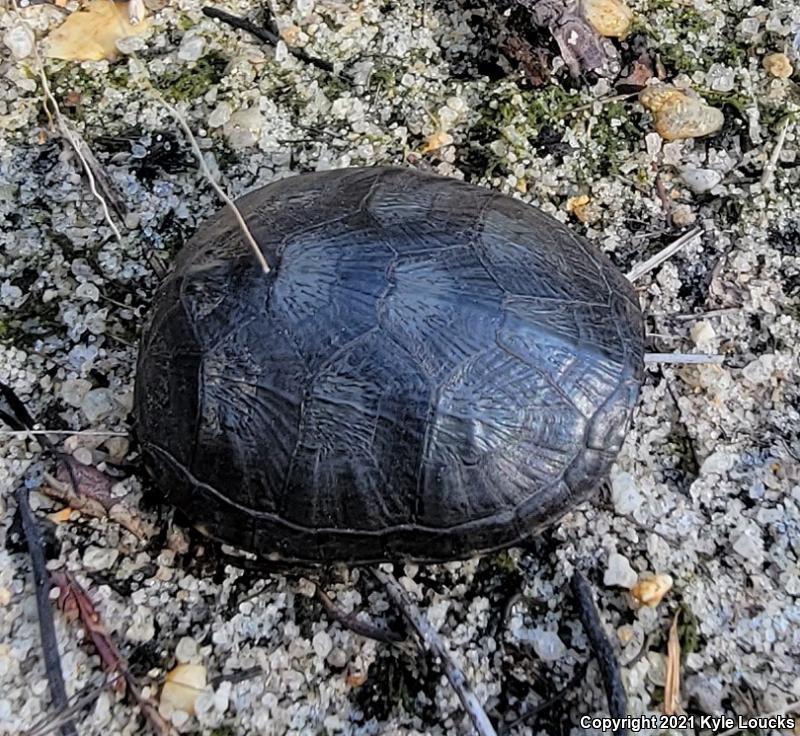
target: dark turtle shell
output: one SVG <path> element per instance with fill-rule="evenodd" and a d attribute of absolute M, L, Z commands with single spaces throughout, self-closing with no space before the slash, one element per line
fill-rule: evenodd
<path fill-rule="evenodd" d="M 135 396 L 136 431 L 158 486 L 208 535 L 263 556 L 298 561 L 446 560 L 512 544 L 554 520 L 591 495 L 619 452 L 639 390 L 643 367 L 643 327 L 636 295 L 627 280 L 597 248 L 536 208 L 476 186 L 407 169 L 358 168 L 303 175 L 270 184 L 237 202 L 273 270 L 265 276 L 227 209 L 208 220 L 179 255 L 173 272 L 160 287 L 141 345 Z"/>

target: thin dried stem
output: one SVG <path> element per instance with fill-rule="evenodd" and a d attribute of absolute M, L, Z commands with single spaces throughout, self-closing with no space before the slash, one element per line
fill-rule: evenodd
<path fill-rule="evenodd" d="M 702 364 L 720 364 L 724 362 L 724 355 L 716 354 L 669 353 L 646 353 L 643 361 L 647 364 L 663 363 L 667 364 L 689 364 L 693 365 Z"/>
<path fill-rule="evenodd" d="M 135 26 L 142 21 L 146 14 L 146 10 L 144 0 L 130 0 L 128 10 L 130 23 Z"/>
<path fill-rule="evenodd" d="M 626 276 L 632 283 L 664 262 L 681 249 L 697 241 L 700 237 L 702 231 L 698 228 L 695 228 L 680 237 L 672 243 L 644 262 L 633 267 Z"/>
<path fill-rule="evenodd" d="M 585 633 L 599 665 L 607 697 L 609 712 L 612 718 L 623 719 L 627 712 L 627 697 L 621 678 L 620 666 L 608 637 L 604 629 L 594 602 L 590 585 L 579 571 L 575 570 L 571 579 L 571 589 Z M 619 727 L 616 731 L 617 736 L 624 736 L 627 732 L 627 728 Z"/>
<path fill-rule="evenodd" d="M 55 430 L 51 429 L 31 430 L 10 430 L 0 429 L 0 436 L 26 437 L 29 436 L 46 436 L 51 434 L 69 436 L 91 436 L 114 437 L 127 437 L 131 435 L 128 432 L 114 431 L 90 430 Z"/>
<path fill-rule="evenodd" d="M 456 664 L 446 644 L 402 586 L 393 575 L 375 566 L 371 572 L 385 588 L 391 600 L 400 611 L 417 634 L 419 640 L 424 647 L 440 660 L 444 672 L 470 718 L 479 736 L 496 736 L 496 732 L 479 700 L 470 687 L 463 672 Z"/>
<path fill-rule="evenodd" d="M 61 112 L 57 101 L 51 91 L 43 62 L 39 53 L 37 43 L 33 43 L 33 55 L 46 100 L 52 107 L 59 130 L 62 136 L 70 143 L 82 165 L 87 176 L 92 194 L 101 206 L 105 219 L 118 241 L 122 240 L 120 232 L 112 218 L 106 201 L 97 188 L 97 183 L 90 164 L 85 157 L 82 147 L 87 145 L 75 135 Z M 32 30 L 20 13 L 17 0 L 12 0 L 12 4 L 18 22 L 23 25 L 33 34 Z M 45 109 L 50 118 L 50 112 L 46 104 Z"/>
<path fill-rule="evenodd" d="M 761 180 L 761 186 L 764 188 L 770 187 L 780 154 L 783 148 L 788 130 L 794 122 L 791 117 L 787 117 L 784 122 L 781 128 L 777 139 L 769 160 L 764 169 Z"/>
<path fill-rule="evenodd" d="M 102 692 L 116 683 L 123 675 L 117 674 L 110 678 L 103 677 L 103 681 L 98 686 L 88 686 L 71 698 L 71 704 L 65 709 L 41 719 L 30 729 L 24 732 L 23 736 L 46 736 L 57 729 L 86 707 L 96 701 Z"/>
<path fill-rule="evenodd" d="M 43 545 L 36 521 L 29 503 L 29 489 L 21 484 L 16 493 L 16 497 L 24 534 L 32 564 L 43 655 L 53 706 L 60 711 L 67 709 L 68 701 L 62 671 L 57 638 L 49 596 L 51 587 L 51 579 L 47 569 Z M 69 718 L 59 726 L 62 736 L 78 736 L 73 721 Z"/>
<path fill-rule="evenodd" d="M 150 92 L 154 97 L 172 116 L 182 129 L 188 140 L 202 172 L 219 197 L 231 210 L 247 242 L 251 248 L 265 275 L 270 272 L 270 268 L 259 245 L 253 236 L 243 216 L 234 202 L 218 183 L 210 170 L 194 135 L 184 117 L 176 108 L 168 103 L 154 88 L 150 87 Z"/>
<path fill-rule="evenodd" d="M 328 617 L 355 633 L 368 638 L 385 643 L 398 643 L 405 640 L 405 635 L 395 632 L 385 625 L 361 620 L 357 616 L 355 612 L 349 613 L 340 608 L 327 594 L 320 586 L 315 584 L 315 596 L 325 610 Z"/>

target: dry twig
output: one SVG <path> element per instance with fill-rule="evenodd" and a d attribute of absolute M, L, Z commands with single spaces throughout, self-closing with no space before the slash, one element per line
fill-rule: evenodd
<path fill-rule="evenodd" d="M 720 354 L 669 353 L 646 353 L 644 356 L 644 363 L 663 363 L 686 364 L 721 364 L 724 360 L 724 356 Z"/>
<path fill-rule="evenodd" d="M 91 192 L 101 206 L 105 219 L 118 241 L 122 239 L 120 232 L 110 214 L 106 200 L 98 191 L 96 178 L 91 165 L 84 154 L 85 149 L 89 147 L 76 136 L 61 112 L 57 101 L 50 90 L 49 81 L 45 72 L 43 63 L 35 41 L 33 47 L 33 56 L 46 101 L 51 105 L 61 135 L 70 143 L 83 167 L 90 185 Z M 12 5 L 14 9 L 18 23 L 25 26 L 33 36 L 33 31 L 19 12 L 17 0 L 12 0 Z M 50 118 L 50 111 L 45 104 L 45 110 Z"/>
<path fill-rule="evenodd" d="M 37 436 L 46 436 L 50 434 L 72 436 L 91 436 L 114 437 L 129 437 L 131 433 L 116 431 L 74 430 L 36 429 L 8 430 L 0 429 L 0 436 L 10 436 L 23 438 Z"/>
<path fill-rule="evenodd" d="M 496 732 L 479 700 L 469 686 L 465 676 L 455 663 L 445 643 L 415 603 L 393 575 L 377 567 L 372 567 L 371 572 L 385 588 L 391 600 L 401 612 L 416 633 L 422 645 L 430 652 L 439 659 L 447 677 L 480 736 L 496 736 Z"/>
<path fill-rule="evenodd" d="M 169 112 L 182 129 L 188 140 L 202 172 L 221 200 L 229 207 L 237 222 L 247 242 L 251 248 L 265 275 L 270 272 L 270 268 L 260 247 L 251 232 L 242 214 L 234 202 L 218 183 L 211 172 L 196 139 L 184 117 L 176 108 L 171 105 L 151 86 L 149 89 L 154 98 Z"/>
<path fill-rule="evenodd" d="M 330 619 L 336 621 L 349 630 L 364 637 L 390 644 L 404 641 L 406 637 L 402 634 L 396 632 L 383 625 L 360 620 L 355 613 L 345 613 L 319 586 L 315 584 L 315 596 L 322 605 Z"/>
<path fill-rule="evenodd" d="M 201 12 L 208 17 L 217 19 L 235 28 L 246 31 L 260 40 L 274 46 L 283 40 L 276 33 L 237 16 L 213 7 L 204 7 Z M 288 51 L 298 59 L 327 72 L 334 72 L 334 66 L 329 62 L 310 55 L 301 48 L 285 44 Z"/>
<path fill-rule="evenodd" d="M 45 736 L 59 728 L 87 706 L 92 704 L 106 688 L 113 686 L 115 680 L 122 676 L 118 675 L 112 678 L 106 678 L 97 686 L 88 686 L 74 696 L 70 705 L 52 716 L 45 716 L 30 729 L 24 733 L 24 736 Z"/>
<path fill-rule="evenodd" d="M 591 588 L 582 574 L 576 568 L 571 580 L 571 587 L 583 627 L 599 665 L 606 692 L 609 712 L 612 718 L 623 718 L 627 711 L 627 698 L 621 678 L 620 667 L 609 640 L 605 632 L 593 599 Z M 627 728 L 620 728 L 615 733 L 621 736 L 627 733 Z"/>
<path fill-rule="evenodd" d="M 678 632 L 679 610 L 675 614 L 670 628 L 667 647 L 667 658 L 664 693 L 663 711 L 665 715 L 674 715 L 680 712 L 680 673 L 681 649 Z"/>
<path fill-rule="evenodd" d="M 60 711 L 64 710 L 69 706 L 62 673 L 58 645 L 49 597 L 51 581 L 47 568 L 43 547 L 37 524 L 29 503 L 27 487 L 23 484 L 17 489 L 16 497 L 25 537 L 33 567 L 38 616 L 45 666 L 51 694 L 53 706 Z M 73 722 L 70 718 L 60 725 L 60 731 L 63 736 L 78 736 Z"/>
<path fill-rule="evenodd" d="M 677 239 L 672 243 L 653 256 L 642 263 L 635 266 L 627 273 L 627 278 L 632 282 L 637 280 L 646 273 L 652 270 L 675 254 L 679 250 L 696 242 L 700 237 L 702 231 L 698 228 L 694 228 Z"/>
<path fill-rule="evenodd" d="M 140 686 L 127 667 L 127 663 L 106 630 L 99 615 L 85 590 L 68 572 L 58 572 L 53 577 L 60 590 L 58 604 L 69 620 L 79 619 L 98 653 L 108 673 L 122 676 L 114 679 L 114 688 L 120 693 L 127 691 L 134 699 L 148 722 L 158 736 L 174 736 L 175 732 L 168 722 L 160 715 L 154 702 L 143 694 Z"/>
<path fill-rule="evenodd" d="M 771 185 L 777 163 L 784 145 L 787 133 L 793 122 L 792 117 L 787 117 L 784 122 L 781 128 L 777 139 L 769 160 L 763 171 L 761 182 L 761 187 L 766 188 Z"/>

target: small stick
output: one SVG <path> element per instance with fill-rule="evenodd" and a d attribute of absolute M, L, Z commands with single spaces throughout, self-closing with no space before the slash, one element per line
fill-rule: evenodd
<path fill-rule="evenodd" d="M 28 488 L 23 484 L 17 488 L 15 495 L 21 517 L 24 533 L 33 568 L 38 617 L 45 665 L 53 706 L 60 712 L 68 708 L 68 701 L 61 666 L 58 644 L 49 596 L 51 584 L 43 549 L 43 545 L 36 521 L 29 503 Z M 60 725 L 61 736 L 78 736 L 74 724 L 70 718 Z"/>
<path fill-rule="evenodd" d="M 393 631 L 386 626 L 360 620 L 355 613 L 346 613 L 321 589 L 319 585 L 315 585 L 315 597 L 320 601 L 328 616 L 356 634 L 385 643 L 398 643 L 405 640 L 405 636 Z"/>
<path fill-rule="evenodd" d="M 260 40 L 275 46 L 282 40 L 278 35 L 247 20 L 213 7 L 204 7 L 202 10 L 203 14 L 210 18 L 215 18 L 235 28 L 246 31 Z M 329 62 L 310 55 L 301 48 L 286 44 L 288 51 L 297 58 L 324 71 L 333 72 L 335 67 Z"/>
<path fill-rule="evenodd" d="M 239 209 L 234 202 L 216 181 L 211 172 L 203 156 L 195 137 L 181 113 L 164 99 L 154 88 L 150 87 L 150 91 L 163 107 L 167 110 L 180 126 L 184 132 L 194 153 L 202 172 L 220 198 L 231 210 L 247 242 L 250 246 L 265 275 L 270 273 L 270 268 L 260 247 L 251 232 Z"/>
<path fill-rule="evenodd" d="M 694 228 L 677 239 L 672 243 L 653 256 L 642 263 L 635 266 L 628 272 L 627 277 L 631 282 L 635 281 L 648 272 L 652 270 L 672 256 L 679 250 L 696 241 L 700 236 L 702 231 L 698 228 Z"/>
<path fill-rule="evenodd" d="M 427 650 L 439 658 L 447 677 L 480 736 L 496 736 L 496 732 L 479 700 L 469 686 L 465 676 L 455 663 L 445 643 L 415 603 L 393 575 L 374 566 L 370 571 L 385 588 L 389 597 L 415 631 L 419 639 Z"/>
<path fill-rule="evenodd" d="M 669 353 L 647 353 L 643 356 L 645 364 L 661 363 L 684 364 L 720 364 L 724 362 L 724 355 L 718 354 Z"/>
<path fill-rule="evenodd" d="M 528 723 L 541 713 L 547 710 L 560 701 L 565 699 L 570 691 L 578 685 L 584 678 L 587 667 L 587 663 L 577 667 L 568 684 L 547 700 L 531 708 L 525 712 L 515 720 L 500 727 L 498 736 L 504 736 L 521 724 Z"/>
<path fill-rule="evenodd" d="M 86 159 L 82 150 L 81 143 L 74 135 L 61 112 L 56 98 L 52 94 L 41 57 L 36 43 L 33 43 L 33 55 L 42 86 L 45 98 L 52 106 L 58 126 L 62 135 L 72 146 L 85 171 L 93 195 L 101 205 L 104 217 L 117 240 L 121 242 L 122 238 L 119 230 L 111 217 L 106 200 L 98 191 L 91 166 Z M 17 0 L 12 0 L 12 4 L 19 24 L 24 25 L 33 36 L 34 32 L 20 13 Z M 50 118 L 50 113 L 45 103 L 45 110 Z"/>
<path fill-rule="evenodd" d="M 594 603 L 591 589 L 585 577 L 576 568 L 571 580 L 571 588 L 583 627 L 599 665 L 606 692 L 609 712 L 612 718 L 624 718 L 627 712 L 627 698 L 621 678 L 620 667 L 608 638 L 604 630 L 596 607 Z M 619 736 L 627 735 L 627 728 L 619 728 L 615 733 Z"/>
<path fill-rule="evenodd" d="M 10 430 L 0 429 L 0 436 L 26 437 L 29 436 L 46 436 L 51 434 L 71 436 L 75 435 L 80 436 L 124 437 L 130 436 L 129 432 L 113 431 L 91 430 L 55 430 L 51 429 L 31 430 Z"/>
<path fill-rule="evenodd" d="M 769 160 L 763 171 L 761 181 L 761 185 L 764 189 L 771 185 L 772 180 L 777 163 L 784 144 L 787 133 L 793 122 L 790 117 L 787 117 L 780 131 L 771 155 Z"/>
<path fill-rule="evenodd" d="M 128 10 L 130 23 L 135 26 L 142 21 L 146 14 L 146 10 L 144 0 L 130 0 Z"/>
<path fill-rule="evenodd" d="M 723 308 L 711 310 L 694 314 L 670 315 L 677 321 L 691 321 L 741 312 L 741 307 L 729 307 L 727 308 Z"/>
<path fill-rule="evenodd" d="M 45 716 L 30 729 L 24 732 L 23 736 L 45 736 L 58 728 L 70 718 L 98 699 L 101 693 L 106 689 L 114 685 L 122 675 L 116 675 L 109 679 L 105 678 L 97 687 L 88 686 L 74 696 L 72 704 L 64 710 L 57 713 L 53 716 Z"/>

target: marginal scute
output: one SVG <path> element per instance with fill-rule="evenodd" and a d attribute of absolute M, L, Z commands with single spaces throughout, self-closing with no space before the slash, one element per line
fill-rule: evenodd
<path fill-rule="evenodd" d="M 161 488 L 199 526 L 222 541 L 268 556 L 304 562 L 452 559 L 508 545 L 550 523 L 591 494 L 610 467 L 627 430 L 642 375 L 642 325 L 636 297 L 629 283 L 595 247 L 537 209 L 481 188 L 408 169 L 371 168 L 322 172 L 283 180 L 243 197 L 238 204 L 273 270 L 263 274 L 227 210 L 214 215 L 178 256 L 174 269 L 159 290 L 142 339 L 135 399 L 137 430 L 148 464 Z"/>

